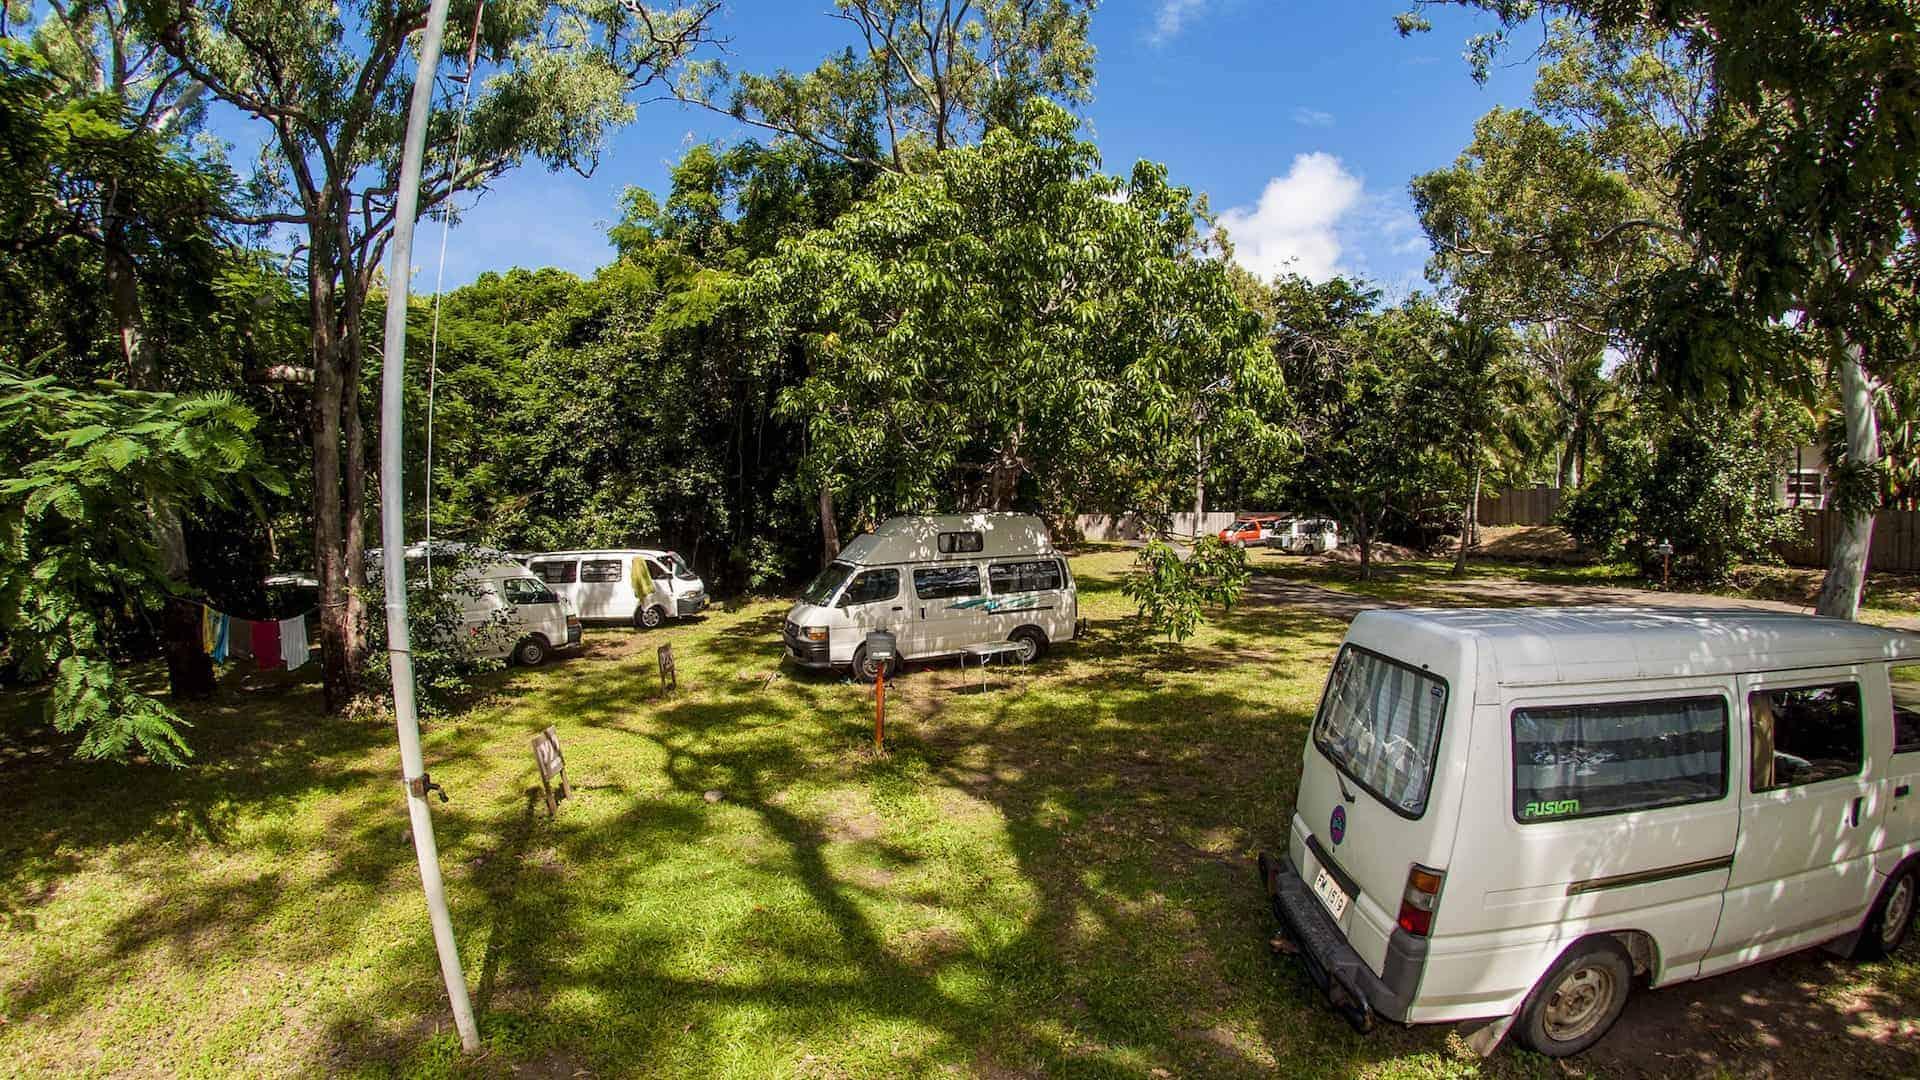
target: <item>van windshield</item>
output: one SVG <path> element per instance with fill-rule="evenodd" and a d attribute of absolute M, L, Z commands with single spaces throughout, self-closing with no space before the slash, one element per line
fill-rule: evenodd
<path fill-rule="evenodd" d="M 1368 792 L 1404 816 L 1419 818 L 1425 811 L 1447 697 L 1447 685 L 1436 676 L 1348 644 L 1338 656 L 1312 732 L 1315 745 L 1334 764 Z"/>
<path fill-rule="evenodd" d="M 666 565 L 675 578 L 684 581 L 699 581 L 698 577 L 686 562 L 675 553 L 668 553 L 665 558 Z"/>
<path fill-rule="evenodd" d="M 853 566 L 840 562 L 833 562 L 821 571 L 801 592 L 799 598 L 802 602 L 817 606 L 826 606 L 832 597 L 853 573 Z"/>

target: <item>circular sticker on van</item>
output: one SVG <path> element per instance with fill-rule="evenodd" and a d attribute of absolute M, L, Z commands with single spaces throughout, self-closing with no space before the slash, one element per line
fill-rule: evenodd
<path fill-rule="evenodd" d="M 1329 834 L 1332 841 L 1336 846 L 1342 842 L 1346 830 L 1347 818 L 1344 805 L 1336 805 L 1332 811 L 1329 827 Z"/>

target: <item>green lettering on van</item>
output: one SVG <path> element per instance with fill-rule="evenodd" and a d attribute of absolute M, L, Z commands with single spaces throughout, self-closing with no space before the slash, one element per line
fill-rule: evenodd
<path fill-rule="evenodd" d="M 1579 813 L 1580 805 L 1578 800 L 1565 800 L 1532 802 L 1523 807 L 1522 816 L 1526 818 L 1562 816 Z"/>

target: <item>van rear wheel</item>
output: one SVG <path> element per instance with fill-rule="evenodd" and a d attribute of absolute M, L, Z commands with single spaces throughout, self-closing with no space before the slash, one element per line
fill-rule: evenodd
<path fill-rule="evenodd" d="M 1573 945 L 1548 971 L 1522 1006 L 1515 1032 L 1526 1047 L 1549 1057 L 1568 1057 L 1585 1051 L 1606 1034 L 1623 1010 L 1631 987 L 1632 961 L 1624 947 L 1612 937 L 1591 938 Z"/>
<path fill-rule="evenodd" d="M 1910 862 L 1898 868 L 1885 885 L 1861 931 L 1852 954 L 1853 959 L 1867 961 L 1883 959 L 1899 949 L 1914 926 L 1916 911 L 1916 893 L 1920 891 L 1920 865 Z"/>
<path fill-rule="evenodd" d="M 1024 626 L 1016 629 L 1010 634 L 1008 640 L 1021 648 L 1019 658 L 1022 663 L 1030 663 L 1039 659 L 1044 655 L 1048 646 L 1048 641 L 1044 632 L 1034 626 Z"/>

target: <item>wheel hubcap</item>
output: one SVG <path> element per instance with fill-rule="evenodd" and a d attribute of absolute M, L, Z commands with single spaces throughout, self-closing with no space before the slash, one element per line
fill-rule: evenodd
<path fill-rule="evenodd" d="M 1906 874 L 1895 885 L 1884 910 L 1880 932 L 1883 944 L 1890 947 L 1898 941 L 1901 931 L 1911 914 L 1914 897 L 1914 879 L 1912 874 Z"/>
<path fill-rule="evenodd" d="M 1592 1031 L 1604 1015 L 1615 994 L 1614 974 L 1605 968 L 1583 965 L 1570 970 L 1552 990 L 1545 1011 L 1545 1027 L 1548 1035 L 1556 1041 L 1565 1042 L 1576 1040 Z"/>
<path fill-rule="evenodd" d="M 1037 643 L 1030 637 L 1024 637 L 1018 640 L 1021 662 L 1030 662 L 1036 656 L 1038 649 Z"/>

